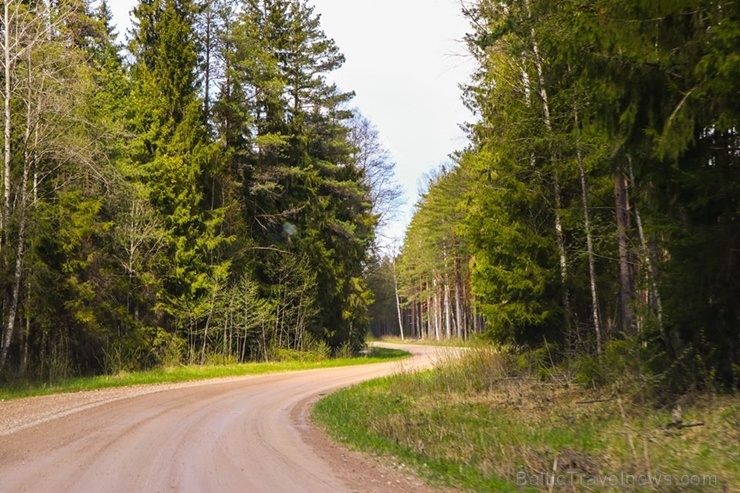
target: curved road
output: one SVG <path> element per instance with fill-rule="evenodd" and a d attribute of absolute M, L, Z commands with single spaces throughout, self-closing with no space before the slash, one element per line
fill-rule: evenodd
<path fill-rule="evenodd" d="M 220 492 L 321 493 L 353 491 L 301 437 L 301 415 L 310 403 L 320 395 L 357 382 L 389 374 L 403 369 L 430 366 L 443 350 L 431 347 L 414 346 L 406 348 L 415 355 L 412 359 L 392 363 L 268 375 L 202 383 L 74 407 L 0 436 L 0 492 Z"/>

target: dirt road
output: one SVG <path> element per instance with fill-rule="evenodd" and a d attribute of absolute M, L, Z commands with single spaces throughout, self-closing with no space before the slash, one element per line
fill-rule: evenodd
<path fill-rule="evenodd" d="M 0 492 L 230 492 L 311 493 L 383 491 L 427 491 L 426 487 L 373 465 L 364 468 L 362 459 L 336 449 L 320 438 L 306 420 L 308 405 L 321 395 L 343 386 L 409 368 L 425 367 L 441 356 L 439 350 L 429 347 L 411 347 L 414 358 L 405 362 L 230 379 L 193 384 L 145 387 L 26 399 L 0 403 Z"/>

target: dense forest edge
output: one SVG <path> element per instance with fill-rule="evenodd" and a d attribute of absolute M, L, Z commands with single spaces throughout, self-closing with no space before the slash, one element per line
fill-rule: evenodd
<path fill-rule="evenodd" d="M 368 435 L 379 450 L 445 473 L 461 488 L 555 490 L 552 475 L 576 473 L 587 480 L 622 470 L 628 477 L 698 475 L 726 489 L 737 483 L 740 364 L 740 2 L 730 0 L 616 1 L 460 0 L 471 29 L 463 41 L 477 69 L 461 88 L 463 101 L 476 117 L 465 125 L 471 143 L 429 177 L 401 246 L 393 254 L 380 248 L 379 228 L 390 219 L 399 198 L 391 160 L 374 125 L 352 106 L 353 96 L 328 81 L 345 60 L 335 42 L 325 34 L 310 0 L 139 0 L 125 45 L 120 44 L 106 0 L 5 0 L 0 7 L 0 100 L 2 104 L 2 169 L 0 173 L 0 384 L 9 389 L 91 375 L 133 376 L 138 370 L 178 368 L 187 375 L 191 365 L 313 360 L 352 355 L 364 347 L 366 335 L 484 344 L 458 361 L 418 376 L 401 375 L 337 394 L 317 407 L 341 437 Z"/>
<path fill-rule="evenodd" d="M 370 309 L 373 334 L 434 341 L 474 340 L 484 346 L 422 375 L 402 374 L 341 391 L 319 402 L 313 415 L 337 440 L 389 457 L 400 471 L 409 467 L 432 481 L 468 491 L 729 491 L 740 484 L 738 463 L 740 360 L 740 61 L 740 3 L 732 1 L 516 1 L 468 0 L 459 2 L 471 25 L 465 43 L 478 68 L 462 90 L 464 101 L 477 118 L 467 126 L 471 142 L 429 178 L 399 252 L 375 261 L 367 278 L 376 295 Z"/>
<path fill-rule="evenodd" d="M 461 2 L 471 27 L 464 41 L 478 68 L 461 93 L 477 119 L 466 126 L 471 143 L 430 177 L 398 254 L 388 255 L 378 248 L 377 228 L 388 219 L 398 199 L 390 157 L 371 122 L 350 106 L 352 98 L 326 79 L 345 61 L 337 46 L 321 29 L 320 16 L 306 0 L 245 1 L 143 0 L 133 9 L 133 26 L 120 46 L 106 1 L 73 0 L 55 1 L 4 1 L 1 15 L 3 146 L 0 227 L 0 368 L 4 379 L 45 379 L 205 362 L 218 357 L 227 362 L 289 360 L 295 353 L 348 354 L 362 348 L 367 331 L 427 339 L 483 339 L 512 352 L 547 353 L 551 365 L 577 361 L 592 384 L 608 384 L 619 363 L 650 376 L 651 388 L 667 400 L 690 390 L 732 390 L 740 384 L 740 253 L 738 149 L 738 6 L 736 2 L 595 2 Z"/>
<path fill-rule="evenodd" d="M 562 2 L 477 0 L 460 3 L 471 28 L 464 42 L 477 67 L 470 82 L 462 87 L 463 99 L 477 120 L 467 125 L 471 143 L 428 179 L 399 254 L 380 259 L 370 268 L 369 283 L 379 293 L 371 310 L 375 335 L 399 335 L 399 319 L 405 336 L 434 340 L 479 337 L 515 351 L 546 352 L 553 363 L 579 360 L 594 384 L 607 383 L 620 365 L 651 375 L 653 391 L 668 396 L 694 390 L 732 390 L 740 385 L 740 102 L 739 88 L 740 4 L 730 1 L 632 1 Z"/>
<path fill-rule="evenodd" d="M 54 381 L 76 375 L 110 374 L 179 364 L 290 360 L 303 354 L 348 355 L 363 348 L 370 296 L 364 280 L 364 266 L 376 245 L 375 232 L 399 195 L 393 180 L 393 166 L 372 123 L 350 105 L 354 93 L 341 91 L 326 78 L 345 62 L 335 43 L 321 30 L 320 17 L 305 0 L 249 1 L 142 0 L 134 7 L 126 45 L 120 45 L 107 2 L 86 0 L 36 1 L 4 1 L 0 14 L 1 99 L 4 107 L 0 222 L 0 370 L 3 380 Z"/>

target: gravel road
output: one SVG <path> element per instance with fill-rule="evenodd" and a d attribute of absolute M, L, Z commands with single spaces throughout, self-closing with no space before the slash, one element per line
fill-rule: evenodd
<path fill-rule="evenodd" d="M 334 445 L 312 426 L 307 417 L 310 405 L 323 394 L 354 383 L 404 370 L 427 367 L 443 356 L 446 351 L 431 347 L 407 347 L 414 355 L 413 359 L 393 363 L 236 378 L 194 383 L 120 388 L 0 402 L 0 492 L 245 492 L 294 493 L 434 491 L 404 471 L 403 466 L 366 457 Z"/>

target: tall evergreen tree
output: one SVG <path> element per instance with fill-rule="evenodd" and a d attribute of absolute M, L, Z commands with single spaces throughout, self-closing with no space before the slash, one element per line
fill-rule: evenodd
<path fill-rule="evenodd" d="M 350 340 L 359 343 L 365 330 L 360 328 L 366 303 L 362 281 L 362 264 L 372 239 L 373 219 L 370 213 L 369 194 L 360 171 L 352 161 L 347 125 L 351 113 L 340 107 L 352 97 L 326 82 L 325 76 L 345 61 L 335 44 L 320 28 L 319 16 L 303 1 L 246 1 L 234 21 L 224 42 L 226 75 L 215 110 L 222 141 L 229 142 L 233 168 L 242 186 L 242 202 L 257 253 L 253 263 L 256 276 L 263 284 L 266 294 L 276 284 L 286 255 L 302 259 L 317 270 L 318 296 L 313 337 L 327 340 L 336 347 Z"/>
<path fill-rule="evenodd" d="M 140 167 L 147 196 L 164 227 L 168 261 L 156 266 L 158 274 L 163 280 L 157 308 L 172 319 L 163 326 L 168 329 L 187 329 L 187 336 L 192 345 L 209 310 L 208 300 L 228 276 L 228 263 L 218 252 L 228 240 L 220 233 L 223 214 L 219 196 L 212 184 L 220 178 L 217 156 L 209 142 L 203 116 L 203 107 L 197 75 L 198 44 L 194 34 L 194 21 L 197 8 L 192 0 L 144 0 L 133 10 L 136 21 L 130 48 L 135 60 L 132 72 L 134 86 L 133 101 L 136 112 L 133 119 L 133 130 L 138 134 L 133 157 Z"/>

